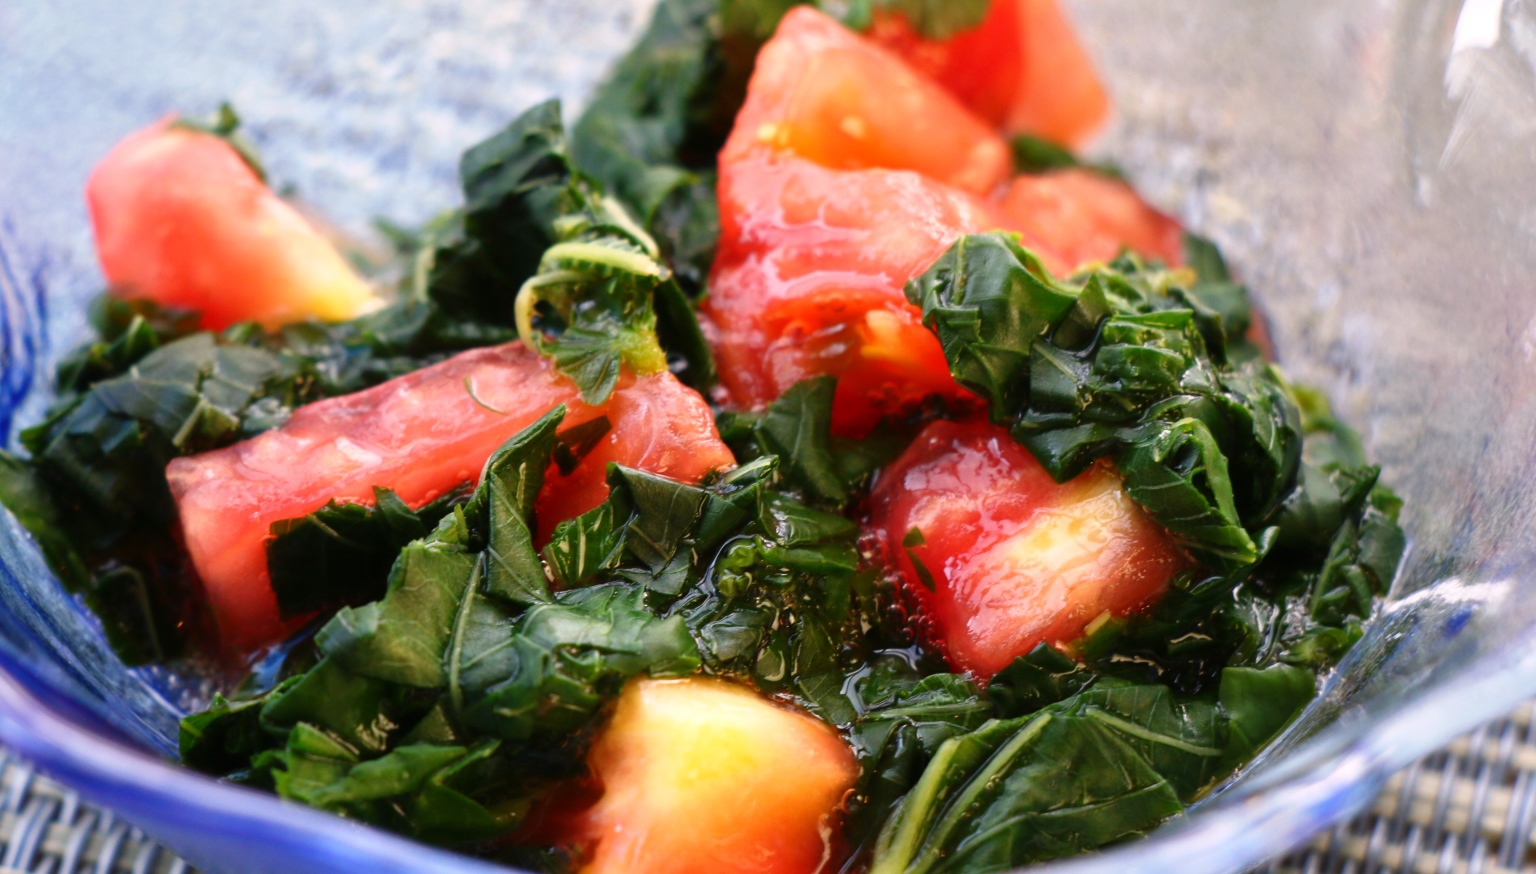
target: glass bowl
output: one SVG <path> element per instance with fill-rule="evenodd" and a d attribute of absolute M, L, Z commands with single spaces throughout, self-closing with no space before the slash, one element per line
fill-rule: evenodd
<path fill-rule="evenodd" d="M 1099 145 L 1157 202 L 1220 243 L 1267 308 L 1280 357 L 1292 376 L 1324 387 L 1405 498 L 1411 551 L 1387 606 L 1305 716 L 1240 777 L 1150 838 L 1050 868 L 1057 871 L 1234 873 L 1283 851 L 1365 806 L 1392 772 L 1536 691 L 1536 0 L 1387 0 L 1343 5 L 1330 0 L 1086 1 L 1069 3 L 1115 92 L 1120 114 Z M 276 182 L 293 188 L 348 233 L 366 235 L 375 216 L 410 225 L 453 203 L 457 154 L 523 108 L 554 93 L 573 108 L 646 20 L 648 0 L 271 0 L 267 3 L 59 1 L 0 4 L 0 438 L 40 415 L 54 359 L 85 335 L 84 303 L 100 288 L 80 189 L 91 164 L 121 135 L 172 111 L 207 112 L 227 98 L 241 110 Z M 110 654 L 92 617 L 60 590 L 25 533 L 0 513 L 0 740 L 212 872 L 473 872 L 501 870 L 185 771 L 172 762 L 177 717 L 211 692 L 204 678 L 162 669 L 125 670 Z"/>

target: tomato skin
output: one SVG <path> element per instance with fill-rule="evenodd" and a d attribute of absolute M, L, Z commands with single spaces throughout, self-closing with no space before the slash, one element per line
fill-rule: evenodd
<path fill-rule="evenodd" d="M 1062 144 L 1079 145 L 1093 135 L 1108 116 L 1110 101 L 1093 65 L 1055 0 L 993 0 L 981 25 L 943 40 L 924 39 L 901 15 L 877 14 L 868 37 L 895 53 L 950 92 L 970 110 L 993 126 L 1014 133 L 1027 133 Z"/>
<path fill-rule="evenodd" d="M 666 373 L 623 381 L 605 410 L 582 403 L 576 386 L 520 342 L 474 350 L 367 390 L 301 407 L 282 427 L 226 448 L 172 461 L 166 474 L 180 513 L 184 539 L 227 649 L 235 655 L 280 640 L 309 618 L 281 618 L 266 567 L 265 545 L 271 523 L 311 513 L 331 500 L 372 505 L 374 485 L 393 488 L 405 503 L 416 508 L 478 477 L 487 458 L 508 439 L 561 403 L 569 410 L 561 429 L 573 428 L 605 414 L 624 416 L 567 477 L 552 465 L 540 501 L 539 530 L 547 535 L 557 522 L 596 506 L 606 497 L 605 466 L 611 460 L 690 482 L 735 461 L 719 438 L 704 400 Z"/>
<path fill-rule="evenodd" d="M 1164 591 L 1173 576 L 1192 565 L 1163 530 L 1130 499 L 1109 462 L 1100 462 L 1075 479 L 1059 485 L 1005 429 L 985 421 L 961 422 L 941 421 L 928 426 L 903 456 L 881 473 L 872 494 L 870 523 L 917 603 L 926 632 L 957 668 L 988 678 L 1040 643 L 1068 644 L 1082 636 L 1086 626 L 1103 614 L 1122 616 L 1146 607 Z M 929 591 L 913 561 L 914 556 L 931 577 L 935 589 Z M 921 532 L 923 544 L 903 546 L 913 528 Z"/>
<path fill-rule="evenodd" d="M 92 171 L 86 189 L 100 264 L 114 295 L 151 298 L 160 304 L 199 310 L 204 328 L 218 330 L 250 319 L 269 329 L 311 317 L 333 321 L 349 319 L 379 306 L 379 300 L 334 247 L 297 212 L 273 193 L 227 142 L 212 134 L 176 127 L 168 118 L 126 137 Z"/>
<path fill-rule="evenodd" d="M 1006 181 L 1011 171 L 1011 154 L 1004 140 L 951 96 L 891 53 L 852 32 L 817 10 L 801 5 L 785 15 L 773 39 L 760 51 L 747 98 L 720 159 L 723 166 L 757 153 L 794 154 L 827 168 L 838 170 L 884 169 L 907 170 L 976 194 L 989 194 Z"/>
<path fill-rule="evenodd" d="M 850 748 L 830 727 L 808 715 L 767 700 L 747 688 L 717 679 L 698 678 L 682 680 L 638 680 L 621 694 L 612 721 L 593 747 L 588 762 L 605 787 L 601 800 L 588 812 L 580 836 L 593 848 L 582 874 L 809 874 L 830 869 L 828 837 L 860 770 Z"/>
<path fill-rule="evenodd" d="M 1074 168 L 1044 174 L 1019 176 L 1011 184 L 1000 208 L 1008 225 L 1035 239 L 1064 262 L 1078 268 L 1088 263 L 1111 261 L 1124 248 L 1174 267 L 1183 261 L 1183 229 L 1176 221 L 1156 211 L 1123 181 L 1108 178 L 1088 169 Z"/>

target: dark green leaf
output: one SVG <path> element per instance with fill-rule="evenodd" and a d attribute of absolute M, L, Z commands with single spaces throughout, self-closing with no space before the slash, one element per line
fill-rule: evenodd
<path fill-rule="evenodd" d="M 180 623 L 180 614 L 175 599 L 185 597 L 179 589 L 167 584 L 164 578 L 151 577 L 136 567 L 124 564 L 109 563 L 94 575 L 84 590 L 84 599 L 88 607 L 100 617 L 107 640 L 126 664 L 149 664 L 161 662 L 179 655 L 185 646 L 187 631 Z"/>
<path fill-rule="evenodd" d="M 742 32 L 733 10 L 746 4 L 713 0 L 662 0 L 637 44 L 597 89 L 588 107 L 572 129 L 572 152 L 578 164 L 625 204 L 660 243 L 662 252 L 691 291 L 701 288 L 713 256 L 719 221 L 714 191 L 713 164 L 743 98 L 759 39 L 736 40 L 722 35 Z"/>
<path fill-rule="evenodd" d="M 1015 172 L 1026 174 L 1038 174 L 1052 170 L 1072 168 L 1079 166 L 1079 161 L 1068 148 L 1032 135 L 1016 135 L 1010 142 L 1013 155 Z"/>
<path fill-rule="evenodd" d="M 1222 672 L 1219 695 L 1220 706 L 1230 720 L 1230 736 L 1221 768 L 1224 773 L 1249 760 L 1272 738 L 1288 725 L 1317 694 L 1317 681 L 1311 670 L 1285 665 L 1272 665 L 1265 668 L 1230 667 Z"/>
<path fill-rule="evenodd" d="M 444 686 L 443 656 L 451 634 L 454 616 L 479 562 L 478 556 L 447 535 L 455 524 L 461 522 L 461 510 L 445 518 L 433 536 L 405 547 L 392 569 L 385 598 L 359 607 L 342 609 L 316 635 L 320 648 L 356 673 L 399 684 L 430 688 Z"/>
<path fill-rule="evenodd" d="M 1076 694 L 1096 679 L 1096 673 L 1049 644 L 1040 643 L 1028 654 L 1020 657 L 993 677 L 987 687 L 987 694 L 999 716 L 1009 718 L 1031 714 L 1043 708 Z"/>
<path fill-rule="evenodd" d="M 533 544 L 533 509 L 557 444 L 556 430 L 565 417 L 565 406 L 559 406 L 516 435 L 493 454 L 486 464 L 474 501 L 486 505 L 488 532 L 484 586 L 488 593 L 518 604 L 547 602 L 550 596 L 543 566 Z"/>
<path fill-rule="evenodd" d="M 147 299 L 124 300 L 109 294 L 102 294 L 91 305 L 90 318 L 101 340 L 84 344 L 63 358 L 58 367 L 55 384 L 59 393 L 65 397 L 84 391 L 97 382 L 124 374 L 136 363 L 161 346 L 198 332 L 200 315 L 194 311 L 162 307 Z"/>
<path fill-rule="evenodd" d="M 872 872 L 999 872 L 1104 846 L 1151 830 L 1241 763 L 1290 721 L 1315 692 L 1312 673 L 1284 666 L 1226 669 L 1218 698 L 1177 695 L 1165 686 L 1098 677 L 1050 650 L 1040 649 L 995 680 L 988 693 L 1009 692 L 1002 702 L 1017 709 L 1053 697 L 1068 683 L 1074 691 L 1031 714 L 947 732 L 936 749 L 928 745 L 921 774 L 885 823 L 873 852 Z M 871 736 L 887 751 L 913 745 L 916 736 L 883 730 L 881 710 L 868 717 Z M 895 772 L 888 769 L 873 772 L 880 778 Z"/>
<path fill-rule="evenodd" d="M 496 737 L 523 742 L 535 737 L 561 737 L 585 725 L 607 697 L 616 693 L 626 680 L 638 674 L 671 675 L 691 673 L 698 665 L 698 651 L 680 619 L 662 619 L 644 609 L 642 592 L 620 585 L 603 585 L 557 593 L 555 602 L 533 606 L 517 623 L 511 632 L 510 675 L 468 703 L 462 718 L 467 725 Z"/>
<path fill-rule="evenodd" d="M 610 469 L 609 484 L 614 493 L 622 491 L 631 511 L 626 537 L 626 544 L 629 551 L 655 571 L 665 568 L 684 546 L 684 540 L 698 527 L 708 496 L 705 490 L 639 470 L 615 466 Z"/>
<path fill-rule="evenodd" d="M 562 242 L 546 251 L 538 274 L 522 286 L 516 304 L 519 332 L 576 382 L 586 403 L 603 404 L 614 390 L 623 369 L 643 376 L 668 369 L 668 360 L 658 338 L 654 300 L 660 286 L 672 282 L 665 268 L 657 261 L 654 241 L 637 229 L 616 203 L 601 200 L 584 219 L 592 225 L 574 224 L 563 233 Z"/>
<path fill-rule="evenodd" d="M 53 495 L 38 471 L 31 463 L 0 450 L 0 506 L 10 511 L 18 523 L 31 534 L 66 588 L 73 591 L 81 588 L 90 577 L 82 559 L 77 553 L 69 535 L 61 528 L 62 520 Z"/>
<path fill-rule="evenodd" d="M 837 382 L 831 377 L 821 377 L 796 384 L 775 401 L 757 421 L 755 429 L 764 452 L 781 457 L 781 473 L 789 483 L 803 488 L 813 497 L 839 505 L 848 499 L 848 491 L 841 478 L 831 444 L 831 408 Z"/>
<path fill-rule="evenodd" d="M 1238 517 L 1226 458 L 1208 427 L 1199 419 L 1187 418 L 1163 427 L 1129 446 L 1119 463 L 1129 495 L 1156 517 L 1183 545 L 1235 569 L 1253 564 L 1259 557 L 1258 548 Z"/>
<path fill-rule="evenodd" d="M 462 748 L 417 744 L 398 747 L 380 758 L 353 765 L 343 777 L 323 786 L 306 787 L 300 799 L 311 805 L 325 809 L 344 809 L 359 802 L 382 800 L 415 792 L 434 773 L 462 758 L 467 751 Z"/>
<path fill-rule="evenodd" d="M 1000 744 L 947 808 L 918 859 L 919 871 L 972 872 L 1009 870 L 1024 864 L 1071 855 L 1145 833 L 1183 809 L 1170 786 L 1126 744 L 1100 722 L 1088 717 L 1042 714 Z"/>
<path fill-rule="evenodd" d="M 462 213 L 443 220 L 428 232 L 428 244 L 424 249 L 425 264 L 419 270 L 426 278 L 426 295 L 450 313 L 513 325 L 512 303 L 521 285 L 537 271 L 541 255 L 556 240 L 555 223 L 560 217 L 579 208 L 580 196 L 566 152 L 560 104 L 552 100 L 533 107 L 492 137 L 468 150 L 461 159 L 460 174 L 466 202 Z"/>
<path fill-rule="evenodd" d="M 994 419 L 1002 421 L 1021 407 L 1028 384 L 1029 353 L 1034 340 L 1069 313 L 1078 295 L 1070 289 L 1057 285 L 1031 253 L 1021 247 L 1015 237 L 1004 234 L 962 236 L 930 269 L 907 284 L 906 297 L 923 310 L 925 324 L 938 334 L 956 380 L 989 401 Z"/>
<path fill-rule="evenodd" d="M 1108 678 L 1098 681 L 1063 706 L 1071 711 L 1095 720 L 1130 747 L 1173 788 L 1181 801 L 1187 803 L 1222 773 L 1223 758 L 1228 752 L 1228 715 L 1214 702 L 1198 698 L 1178 700 L 1166 686 L 1131 683 Z M 1245 755 L 1234 760 L 1247 760 Z"/>
<path fill-rule="evenodd" d="M 511 832 L 531 810 L 535 797 L 518 792 L 524 787 L 514 786 L 508 798 L 506 779 L 488 781 L 479 772 L 489 770 L 486 766 L 500 745 L 492 740 L 478 745 L 464 756 L 453 761 L 430 777 L 406 804 L 412 832 L 418 839 L 445 844 L 477 843 Z M 462 783 L 486 783 L 496 784 L 498 797 L 488 806 L 466 793 L 472 787 L 459 788 Z"/>
<path fill-rule="evenodd" d="M 294 679 L 262 695 L 230 701 L 217 693 L 207 709 L 183 718 L 179 727 L 179 750 L 183 764 L 203 772 L 224 775 L 248 767 L 253 756 L 276 745 L 277 741 L 262 725 L 260 717 L 265 703 L 298 680 Z"/>
<path fill-rule="evenodd" d="M 911 432 L 901 427 L 883 426 L 860 441 L 832 435 L 832 409 L 837 385 L 832 377 L 820 377 L 798 382 L 760 413 L 721 412 L 718 423 L 722 437 L 741 460 L 777 456 L 784 487 L 807 501 L 840 511 L 858 490 L 866 487 L 876 471 L 896 458 L 910 442 Z"/>
<path fill-rule="evenodd" d="M 383 596 L 390 570 L 402 548 L 411 541 L 424 538 L 453 507 L 465 499 L 465 490 L 456 490 L 415 512 L 409 508 L 391 490 L 375 488 L 375 506 L 331 503 L 303 517 L 273 523 L 266 548 L 268 569 L 281 613 L 286 617 L 301 616 L 345 606 L 358 606 Z"/>
<path fill-rule="evenodd" d="M 273 773 L 276 792 L 282 797 L 304 801 L 344 778 L 358 760 L 356 752 L 326 732 L 301 722 L 289 735 L 286 747 L 277 757 L 280 768 Z"/>
<path fill-rule="evenodd" d="M 293 678 L 266 696 L 260 715 L 263 725 L 285 730 L 299 723 L 307 723 L 345 742 L 355 751 L 377 753 L 387 749 L 391 732 L 397 725 L 392 713 L 390 691 L 383 682 L 351 672 L 332 659 L 323 659 L 319 664 L 301 676 Z"/>
<path fill-rule="evenodd" d="M 693 302 L 688 299 L 676 281 L 657 284 L 654 294 L 657 339 L 666 353 L 670 369 L 686 385 L 702 393 L 708 393 L 716 384 L 718 376 L 713 352 L 701 328 Z"/>
<path fill-rule="evenodd" d="M 617 567 L 622 555 L 632 509 L 629 504 L 627 492 L 618 492 L 594 509 L 578 517 L 559 524 L 542 554 L 560 588 L 573 588 L 588 582 L 597 574 Z"/>

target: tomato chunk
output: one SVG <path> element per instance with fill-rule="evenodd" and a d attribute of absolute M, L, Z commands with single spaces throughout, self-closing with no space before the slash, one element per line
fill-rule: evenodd
<path fill-rule="evenodd" d="M 1079 144 L 1099 129 L 1109 111 L 1109 99 L 1092 64 L 1055 0 L 993 0 L 981 25 L 943 40 L 924 39 L 904 17 L 890 13 L 877 15 L 869 35 L 954 95 L 958 100 L 991 125 L 1015 133 L 1027 133 L 1064 144 Z"/>
<path fill-rule="evenodd" d="M 1038 175 L 1026 175 L 1014 179 L 1001 208 L 1009 225 L 1036 239 L 1066 263 L 1079 267 L 1091 262 L 1108 262 L 1125 248 L 1172 266 L 1182 263 L 1183 230 L 1176 221 L 1152 209 L 1128 184 L 1088 170 L 1075 168 Z"/>
<path fill-rule="evenodd" d="M 760 52 L 747 97 L 722 156 L 721 164 L 729 164 L 754 153 L 777 152 L 797 155 L 831 169 L 851 170 L 873 168 L 914 171 L 934 180 L 979 194 L 988 194 L 1008 179 L 1012 159 L 1006 143 L 953 97 L 891 53 L 852 32 L 819 11 L 803 5 L 787 13 L 773 38 Z"/>
<path fill-rule="evenodd" d="M 587 814 L 581 830 L 592 851 L 583 874 L 748 874 L 806 874 L 833 869 L 829 839 L 845 798 L 859 775 L 857 763 L 849 747 L 830 727 L 810 716 L 769 701 L 750 690 L 721 680 L 697 678 L 684 680 L 640 680 L 625 688 L 610 724 L 595 745 L 588 760 L 603 786 L 603 796 Z"/>
<path fill-rule="evenodd" d="M 928 634 L 957 668 L 989 677 L 1042 642 L 1068 644 L 1082 636 L 1086 627 L 1101 615 L 1123 616 L 1144 607 L 1161 595 L 1174 575 L 1192 565 L 1167 534 L 1130 499 L 1111 464 L 1102 461 L 1072 481 L 1059 484 L 1004 429 L 984 421 L 965 423 L 942 421 L 929 425 L 905 454 L 881 474 L 871 497 L 871 522 L 919 605 Z"/>
<path fill-rule="evenodd" d="M 227 141 L 211 134 L 174 126 L 166 119 L 125 138 L 93 169 L 86 190 L 101 266 L 114 294 L 150 298 L 161 304 L 199 310 L 204 328 L 218 330 L 240 321 L 253 320 L 270 329 L 303 319 L 345 320 L 377 307 L 380 300 L 329 242 L 296 211 L 273 193 Z"/>
<path fill-rule="evenodd" d="M 902 57 L 910 65 L 944 88 L 974 113 L 994 128 L 1006 128 L 1023 87 L 1025 66 L 1020 4 L 1014 0 L 991 0 L 986 17 L 978 27 L 957 33 L 946 39 L 926 39 L 902 14 L 882 11 L 876 14 L 868 33 L 870 39 Z"/>
<path fill-rule="evenodd" d="M 722 380 L 735 404 L 748 408 L 766 404 L 800 380 L 827 373 L 841 377 L 833 415 L 836 432 L 860 437 L 887 414 L 895 414 L 932 394 L 958 401 L 971 397 L 952 380 L 937 338 L 921 324 L 920 312 L 907 302 L 902 289 L 908 279 L 926 269 L 960 235 L 987 229 L 995 223 L 989 206 L 976 197 L 910 173 L 879 171 L 838 172 L 795 158 L 757 158 L 721 167 L 720 192 L 723 233 L 703 313 L 713 324 Z"/>
<path fill-rule="evenodd" d="M 1030 134 L 1068 145 L 1079 145 L 1094 134 L 1107 118 L 1111 106 L 1109 97 L 1088 55 L 1056 0 L 1012 0 L 1017 4 L 1023 37 L 1022 57 L 1024 61 L 1023 83 L 1007 123 L 1009 131 Z"/>
<path fill-rule="evenodd" d="M 552 466 L 538 505 L 540 531 L 547 535 L 555 523 L 595 507 L 608 495 L 603 473 L 609 460 L 692 483 L 735 460 L 718 437 L 710 411 L 702 398 L 667 373 L 623 381 L 605 409 L 583 404 L 573 384 L 520 342 L 468 352 L 362 392 L 306 405 L 280 428 L 220 450 L 172 461 L 166 471 L 189 553 L 203 583 L 224 643 L 235 653 L 280 640 L 308 617 L 281 617 L 266 568 L 265 546 L 271 523 L 311 513 L 331 500 L 371 504 L 373 486 L 393 488 L 408 505 L 418 507 L 478 477 L 485 462 L 505 441 L 561 403 L 568 407 L 564 430 L 608 416 L 612 427 L 567 477 Z"/>

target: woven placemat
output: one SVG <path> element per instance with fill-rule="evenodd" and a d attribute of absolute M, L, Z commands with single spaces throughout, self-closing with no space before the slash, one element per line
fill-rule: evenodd
<path fill-rule="evenodd" d="M 1368 812 L 1318 838 L 1308 847 L 1253 874 L 1499 874 L 1536 870 L 1536 834 L 1536 731 L 1532 728 L 1536 702 L 1527 703 L 1502 719 L 1482 727 L 1394 776 Z M 81 801 L 75 793 L 37 772 L 30 764 L 0 747 L 0 874 L 191 874 L 195 869 L 110 812 Z"/>
<path fill-rule="evenodd" d="M 182 874 L 194 869 L 111 812 L 83 802 L 76 793 L 37 773 L 31 765 L 5 749 L 0 749 L 0 874 Z"/>
<path fill-rule="evenodd" d="M 1479 728 L 1392 777 L 1370 810 L 1348 823 L 1318 837 L 1309 847 L 1260 871 L 1270 874 L 1333 874 L 1337 872 L 1425 874 L 1492 874 L 1536 870 L 1536 847 L 1531 846 L 1536 815 L 1536 734 L 1532 725 L 1536 702 L 1528 702 L 1506 717 Z"/>

